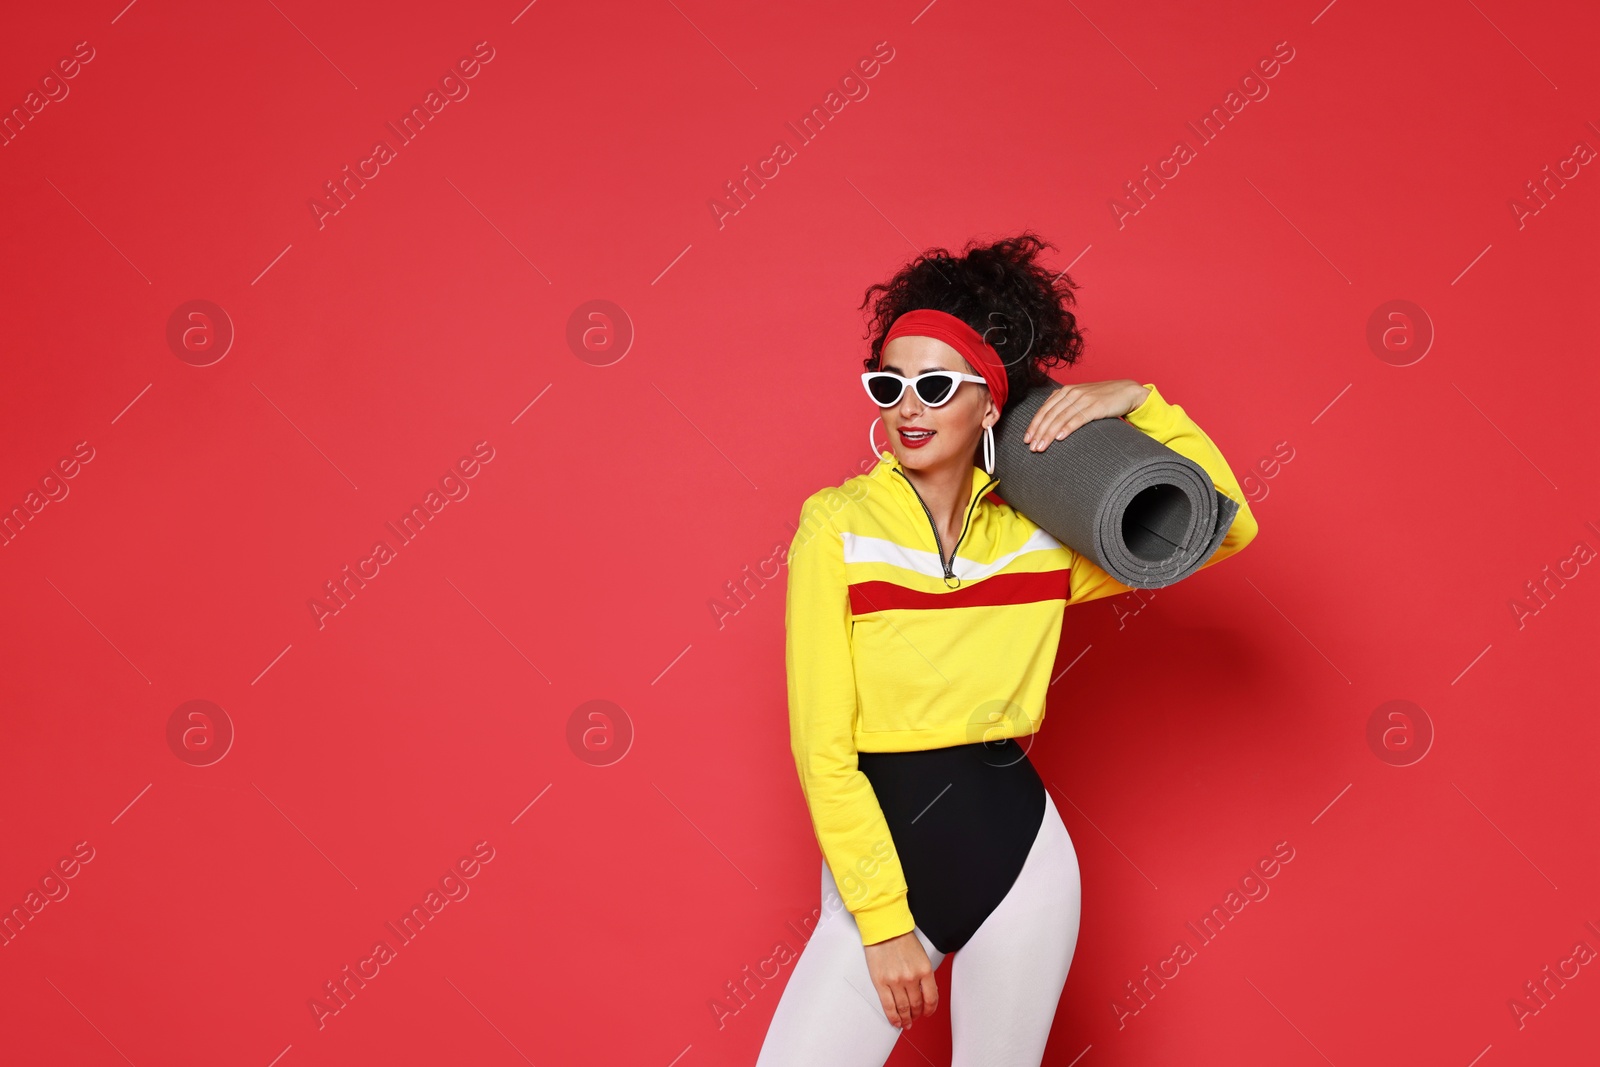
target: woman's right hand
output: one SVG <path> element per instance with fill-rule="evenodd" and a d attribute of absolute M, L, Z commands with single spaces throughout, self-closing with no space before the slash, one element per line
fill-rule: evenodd
<path fill-rule="evenodd" d="M 908 932 L 885 941 L 864 946 L 870 976 L 880 998 L 881 1004 L 890 1023 L 904 1030 L 909 1030 L 915 1019 L 936 1012 L 939 1001 L 939 993 L 933 967 L 915 931 Z"/>

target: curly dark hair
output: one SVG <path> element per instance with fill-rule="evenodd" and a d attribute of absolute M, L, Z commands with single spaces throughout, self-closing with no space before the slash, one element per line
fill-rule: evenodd
<path fill-rule="evenodd" d="M 1056 247 L 1026 229 L 1018 235 L 981 245 L 973 238 L 958 256 L 938 246 L 914 258 L 887 282 L 868 286 L 860 308 L 872 303 L 867 336 L 871 338 L 871 354 L 862 362 L 868 372 L 880 369 L 885 335 L 898 317 L 914 309 L 936 309 L 958 317 L 979 332 L 998 351 L 1007 366 L 1008 408 L 1029 388 L 1049 381 L 1048 368 L 1077 363 L 1085 341 L 1069 306 L 1076 305 L 1075 284 L 1064 271 L 1056 275 L 1036 261 L 1043 249 Z"/>

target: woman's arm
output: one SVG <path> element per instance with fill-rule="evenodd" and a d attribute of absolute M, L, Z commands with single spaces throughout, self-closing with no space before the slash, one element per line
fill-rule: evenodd
<path fill-rule="evenodd" d="M 844 569 L 842 539 L 821 504 L 825 491 L 809 498 L 802 509 L 801 524 L 789 550 L 786 610 L 786 658 L 791 748 L 818 841 L 846 906 L 856 919 L 865 946 L 913 931 L 914 921 L 907 902 L 907 886 L 886 820 L 867 777 L 859 770 L 853 732 L 856 709 L 855 677 L 850 642 L 851 614 Z"/>
<path fill-rule="evenodd" d="M 1258 525 L 1241 488 L 1229 465 L 1210 438 L 1178 405 L 1168 403 L 1151 382 L 1140 386 L 1130 381 L 1129 385 L 1148 391 L 1124 417 L 1127 422 L 1159 442 L 1198 464 L 1210 477 L 1214 486 L 1239 504 L 1239 509 L 1227 533 L 1217 549 L 1198 569 L 1204 569 L 1241 550 L 1253 540 L 1258 531 Z M 1085 556 L 1075 553 L 1069 576 L 1069 605 L 1129 591 L 1133 588 L 1123 584 Z M 1108 386 L 1114 383 L 1091 383 Z"/>
<path fill-rule="evenodd" d="M 915 934 L 904 876 L 887 823 L 869 781 L 859 769 L 853 729 L 857 709 L 854 669 L 850 643 L 851 616 L 840 535 L 821 505 L 834 490 L 824 490 L 807 500 L 789 554 L 786 611 L 786 658 L 792 751 L 817 838 L 844 903 L 856 920 L 872 982 L 889 1023 L 908 1030 L 915 1019 L 936 1012 L 940 997 L 930 960 Z"/>

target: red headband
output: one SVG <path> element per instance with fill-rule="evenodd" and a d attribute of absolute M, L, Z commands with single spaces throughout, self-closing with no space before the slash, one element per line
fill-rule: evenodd
<path fill-rule="evenodd" d="M 956 316 L 935 309 L 917 309 L 903 314 L 896 319 L 885 336 L 884 344 L 899 336 L 908 335 L 930 337 L 944 342 L 959 352 L 985 381 L 997 408 L 1003 410 L 1008 393 L 1008 381 L 1004 364 L 995 348 L 987 343 L 975 329 Z"/>

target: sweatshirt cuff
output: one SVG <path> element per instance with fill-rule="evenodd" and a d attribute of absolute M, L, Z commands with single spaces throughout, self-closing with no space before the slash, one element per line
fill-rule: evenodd
<path fill-rule="evenodd" d="M 1125 420 L 1147 434 L 1159 437 L 1161 431 L 1169 426 L 1174 416 L 1173 407 L 1167 402 L 1153 383 L 1143 383 L 1150 391 L 1142 403 L 1124 416 Z"/>
<path fill-rule="evenodd" d="M 902 892 L 886 902 L 852 912 L 858 926 L 863 945 L 870 945 L 911 932 L 915 925 L 914 919 L 906 901 L 906 893 Z"/>

